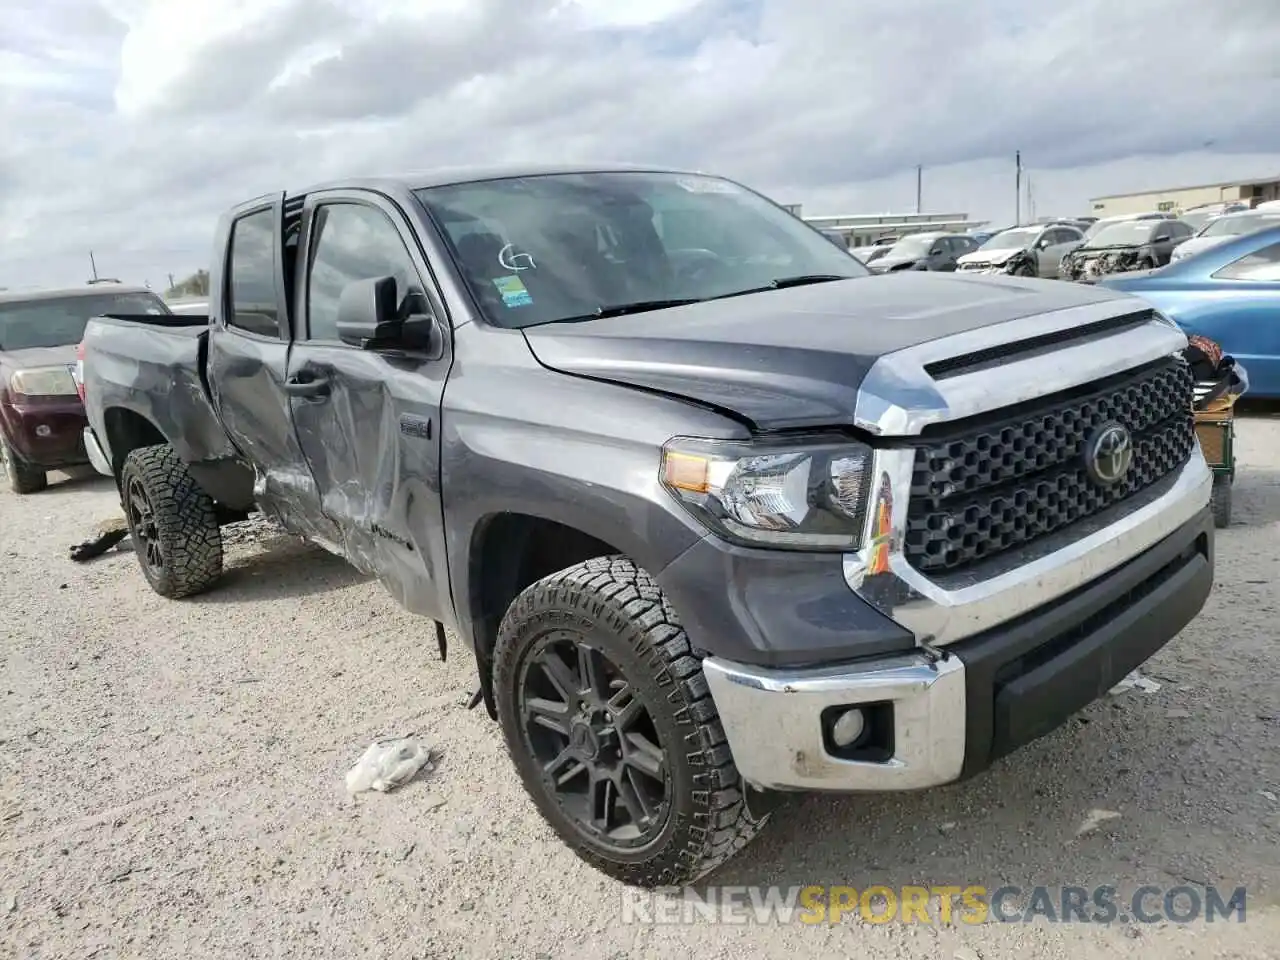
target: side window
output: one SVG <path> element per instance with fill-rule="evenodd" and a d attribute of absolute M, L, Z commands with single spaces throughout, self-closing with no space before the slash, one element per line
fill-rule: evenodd
<path fill-rule="evenodd" d="M 1243 257 L 1225 266 L 1213 274 L 1214 278 L 1262 282 L 1280 282 L 1280 242 L 1263 248 Z"/>
<path fill-rule="evenodd" d="M 394 275 L 401 300 L 408 292 L 421 292 L 421 282 L 411 257 L 392 221 L 378 209 L 361 204 L 346 202 L 337 202 L 316 207 L 314 215 L 311 263 L 308 279 L 308 338 L 312 340 L 338 340 L 337 319 L 339 301 L 344 288 L 353 281 Z"/>
<path fill-rule="evenodd" d="M 277 298 L 274 266 L 275 243 L 274 212 L 268 209 L 241 217 L 232 226 L 230 249 L 229 301 L 226 319 L 227 325 L 264 336 L 279 337 Z"/>

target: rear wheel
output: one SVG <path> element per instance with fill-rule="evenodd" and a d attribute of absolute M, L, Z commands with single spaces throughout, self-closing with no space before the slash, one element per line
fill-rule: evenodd
<path fill-rule="evenodd" d="M 175 599 L 198 593 L 209 588 L 221 575 L 223 558 L 221 532 L 215 503 L 191 476 L 186 466 L 169 445 L 163 444 L 133 450 L 125 461 L 121 477 L 122 499 L 131 540 L 144 575 L 153 590 L 162 596 Z"/>
<path fill-rule="evenodd" d="M 689 883 L 708 873 L 746 845 L 766 823 L 768 814 L 751 811 L 698 659 L 676 615 L 652 579 L 627 559 L 596 558 L 540 580 L 522 592 L 505 615 L 495 653 L 494 685 L 499 717 L 509 752 L 527 791 L 561 840 L 592 866 L 625 883 L 647 886 Z"/>
<path fill-rule="evenodd" d="M 43 469 L 27 463 L 11 448 L 7 440 L 0 438 L 0 459 L 3 463 L 6 477 L 12 490 L 19 494 L 28 494 L 38 492 L 47 487 L 47 472 Z"/>

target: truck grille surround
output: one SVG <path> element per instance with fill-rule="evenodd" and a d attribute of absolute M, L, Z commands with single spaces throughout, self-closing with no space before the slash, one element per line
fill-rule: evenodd
<path fill-rule="evenodd" d="M 1194 384 L 1189 366 L 1179 357 L 1166 358 L 1098 383 L 926 430 L 917 445 L 904 546 L 905 559 L 918 571 L 941 576 L 967 570 L 1049 534 L 1058 533 L 1121 502 L 1166 477 L 1187 461 L 1195 445 L 1192 407 Z M 1086 447 L 1099 428 L 1111 422 L 1125 426 L 1131 435 L 1133 454 L 1129 471 L 1109 487 L 1092 478 L 1085 460 Z"/>

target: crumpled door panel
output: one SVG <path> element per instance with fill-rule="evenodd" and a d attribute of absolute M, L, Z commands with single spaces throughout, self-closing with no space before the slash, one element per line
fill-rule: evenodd
<path fill-rule="evenodd" d="M 299 344 L 290 367 L 294 375 L 301 371 L 330 381 L 324 397 L 291 399 L 295 428 L 319 490 L 321 511 L 339 529 L 339 551 L 360 571 L 378 578 L 399 603 L 415 613 L 438 618 L 447 607 L 448 588 L 439 482 L 439 405 L 441 381 L 431 375 L 448 369 L 433 362 L 401 360 L 374 352 L 327 344 Z"/>

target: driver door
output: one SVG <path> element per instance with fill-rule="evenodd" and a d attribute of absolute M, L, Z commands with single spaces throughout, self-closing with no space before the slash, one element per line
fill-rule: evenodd
<path fill-rule="evenodd" d="M 322 511 L 341 531 L 342 552 L 355 567 L 378 577 L 402 605 L 419 614 L 442 621 L 449 604 L 440 480 L 440 403 L 451 356 L 447 335 L 442 356 L 432 357 L 391 346 L 371 349 L 343 342 L 337 328 L 339 298 L 350 283 L 371 278 L 395 277 L 398 300 L 421 298 L 440 319 L 446 316 L 414 234 L 400 210 L 380 195 L 356 189 L 312 193 L 306 201 L 303 229 L 307 239 L 305 270 L 299 270 L 295 338 L 287 382 L 297 435 L 318 486 Z"/>

